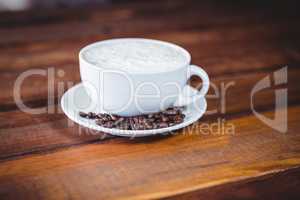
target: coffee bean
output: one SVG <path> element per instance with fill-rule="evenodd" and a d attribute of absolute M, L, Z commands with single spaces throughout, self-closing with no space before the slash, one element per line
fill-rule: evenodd
<path fill-rule="evenodd" d="M 168 124 L 164 122 L 162 122 L 159 124 L 159 128 L 164 128 L 168 127 Z"/>
<path fill-rule="evenodd" d="M 110 121 L 111 120 L 110 115 L 106 114 L 98 114 L 97 113 L 96 118 L 101 119 L 104 121 Z"/>
<path fill-rule="evenodd" d="M 139 124 L 138 126 L 138 130 L 145 130 L 146 129 L 144 124 Z"/>
<path fill-rule="evenodd" d="M 144 123 L 146 129 L 152 129 L 153 127 L 152 123 L 151 123 L 147 121 Z"/>
<path fill-rule="evenodd" d="M 174 118 L 174 122 L 178 124 L 179 123 L 183 122 L 183 116 L 181 115 L 176 115 Z"/>
<path fill-rule="evenodd" d="M 150 118 L 149 120 L 148 118 L 148 122 L 152 122 L 151 123 L 155 122 L 155 119 L 154 118 Z"/>
<path fill-rule="evenodd" d="M 112 121 L 108 121 L 106 122 L 102 125 L 106 128 L 113 128 L 114 125 Z"/>
<path fill-rule="evenodd" d="M 155 120 L 156 119 L 160 119 L 161 118 L 161 114 L 157 113 L 155 114 L 154 115 Z"/>
<path fill-rule="evenodd" d="M 114 124 L 117 125 L 124 121 L 126 119 L 122 117 L 121 117 L 115 121 Z"/>
<path fill-rule="evenodd" d="M 96 115 L 96 118 L 101 119 L 103 118 L 103 114 L 100 114 L 100 113 Z"/>
<path fill-rule="evenodd" d="M 177 110 L 173 110 L 167 109 L 169 110 L 163 111 L 163 114 L 170 115 L 174 115 L 178 114 L 178 111 Z"/>
<path fill-rule="evenodd" d="M 138 122 L 142 124 L 145 123 L 146 119 L 145 116 L 139 116 L 138 118 Z"/>
<path fill-rule="evenodd" d="M 88 114 L 81 111 L 79 113 L 80 117 L 86 118 L 88 115 Z"/>
<path fill-rule="evenodd" d="M 138 125 L 139 121 L 138 117 L 133 117 L 133 120 L 136 125 L 137 123 Z"/>
<path fill-rule="evenodd" d="M 123 117 L 115 115 L 108 114 L 102 113 L 96 114 L 92 112 L 87 113 L 79 112 L 79 116 L 91 119 L 95 119 L 95 123 L 100 126 L 108 128 L 115 128 L 125 130 L 146 130 L 153 129 L 170 127 L 180 123 L 184 121 L 185 116 L 182 112 L 182 108 L 178 107 L 170 108 L 166 110 L 161 112 L 131 117 Z"/>
<path fill-rule="evenodd" d="M 135 123 L 133 119 L 134 118 L 129 118 L 129 122 L 130 128 L 131 130 L 135 130 Z"/>
<path fill-rule="evenodd" d="M 115 121 L 115 127 L 119 129 L 125 130 L 129 130 L 130 128 L 130 126 L 129 121 L 123 118 L 123 120 L 118 122 L 117 125 Z"/>
<path fill-rule="evenodd" d="M 169 120 L 170 119 L 166 116 L 162 116 L 162 119 L 161 117 L 162 122 L 168 122 Z"/>
<path fill-rule="evenodd" d="M 95 119 L 96 118 L 96 114 L 92 112 L 89 112 L 87 116 L 89 119 Z"/>
<path fill-rule="evenodd" d="M 159 124 L 157 123 L 153 123 L 152 127 L 153 125 L 153 129 L 158 129 L 159 128 Z"/>
<path fill-rule="evenodd" d="M 181 113 L 183 109 L 183 107 L 173 107 L 172 109 L 177 111 Z"/>
<path fill-rule="evenodd" d="M 96 124 L 101 126 L 102 125 L 106 122 L 101 119 L 96 119 L 95 122 Z"/>
<path fill-rule="evenodd" d="M 115 121 L 118 120 L 118 116 L 114 115 L 109 114 L 111 115 L 108 116 L 112 119 L 111 120 Z"/>
<path fill-rule="evenodd" d="M 147 117 L 149 118 L 153 118 L 154 116 L 154 114 L 148 114 Z"/>

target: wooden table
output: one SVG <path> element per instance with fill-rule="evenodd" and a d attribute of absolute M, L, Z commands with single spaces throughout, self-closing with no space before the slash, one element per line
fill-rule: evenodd
<path fill-rule="evenodd" d="M 299 13 L 294 5 L 283 3 L 271 6 L 261 3 L 235 4 L 176 0 L 176 1 L 135 2 L 123 4 L 110 5 L 100 8 L 26 11 L 12 14 L 6 13 L 0 14 L 0 181 L 0 199 L 154 199 L 158 198 L 175 199 L 299 199 L 300 173 L 300 86 L 299 81 L 300 67 Z M 200 65 L 207 71 L 218 92 L 227 85 L 227 92 L 217 95 L 212 87 L 207 98 L 209 112 L 195 124 L 172 135 L 133 139 L 109 136 L 103 133 L 96 134 L 69 121 L 59 108 L 59 99 L 65 90 L 80 81 L 77 55 L 80 48 L 92 42 L 114 37 L 144 37 L 170 41 L 182 45 L 193 54 L 193 63 Z M 274 115 L 275 89 L 288 88 L 288 132 L 282 133 L 265 124 L 253 114 L 250 104 L 250 94 L 255 85 L 266 76 L 273 77 L 273 73 L 288 65 L 288 82 L 280 86 L 267 88 L 256 94 L 254 103 L 256 112 L 270 117 Z M 33 75 L 26 78 L 21 86 L 21 98 L 25 105 L 37 109 L 46 107 L 48 112 L 33 114 L 22 112 L 15 102 L 13 91 L 15 82 L 22 73 L 34 69 L 39 69 L 42 75 Z M 219 121 L 224 125 L 223 129 L 214 128 L 205 134 L 199 128 L 204 124 L 210 127 Z M 232 135 L 224 132 L 229 124 L 235 127 Z M 54 84 L 54 93 L 48 90 L 48 84 Z M 191 84 L 199 83 L 195 78 Z"/>

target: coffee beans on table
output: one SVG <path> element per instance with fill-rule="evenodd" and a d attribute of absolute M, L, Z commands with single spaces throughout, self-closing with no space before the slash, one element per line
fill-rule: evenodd
<path fill-rule="evenodd" d="M 85 113 L 83 112 L 79 112 L 79 116 L 85 118 L 89 119 L 93 119 L 97 125 L 107 128 L 115 128 L 123 130 L 142 130 L 164 128 L 170 127 L 180 123 L 184 120 L 185 116 L 182 112 L 182 107 L 173 107 L 161 112 L 148 114 L 144 115 L 129 117 L 125 117 L 114 115 L 101 113 L 97 114 L 92 112 Z"/>

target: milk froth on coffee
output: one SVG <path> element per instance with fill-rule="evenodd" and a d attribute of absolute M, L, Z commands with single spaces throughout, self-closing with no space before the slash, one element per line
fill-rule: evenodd
<path fill-rule="evenodd" d="M 178 46 L 153 40 L 127 39 L 120 39 L 116 40 L 109 40 L 105 42 L 101 42 L 88 48 L 82 52 L 82 55 L 86 61 L 98 67 L 106 69 L 119 69 L 124 70 L 130 72 L 159 72 L 168 71 L 177 67 L 181 67 L 187 63 L 189 58 L 187 57 L 186 52 Z"/>

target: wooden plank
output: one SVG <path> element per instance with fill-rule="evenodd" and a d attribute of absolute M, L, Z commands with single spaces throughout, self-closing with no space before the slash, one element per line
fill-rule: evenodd
<path fill-rule="evenodd" d="M 1 140 L 0 153 L 0 159 L 7 159 L 33 153 L 42 153 L 68 147 L 110 139 L 112 136 L 79 126 L 73 122 L 68 120 L 63 114 L 50 114 L 32 115 L 24 113 L 20 111 L 5 113 L 1 113 L 1 121 L 0 136 Z"/>
<path fill-rule="evenodd" d="M 37 75 L 28 77 L 22 84 L 21 91 L 21 96 L 24 103 L 29 106 L 38 107 L 47 105 L 48 90 L 48 86 L 47 77 Z M 13 94 L 14 89 L 14 84 L 17 77 L 16 74 L 5 73 L 0 76 L 0 89 L 2 94 L 0 97 L 0 111 L 6 111 L 13 110 L 17 108 L 15 102 Z M 78 67 L 74 67 L 73 65 L 66 65 L 66 68 L 53 68 L 54 72 L 54 94 L 57 102 L 63 91 L 58 94 L 58 84 L 63 84 L 65 89 L 79 82 L 80 82 L 79 71 Z M 297 78 L 294 74 L 298 74 L 298 64 L 289 65 L 289 75 L 291 78 L 291 83 L 297 83 Z M 231 66 L 224 66 L 220 65 L 220 67 L 227 70 L 230 76 L 230 77 L 226 76 L 226 81 L 230 83 L 230 79 L 239 79 L 239 75 L 237 71 L 236 72 L 232 72 Z M 276 65 L 270 66 L 261 67 L 260 70 L 265 70 L 266 72 L 262 71 L 262 74 L 278 69 L 284 66 Z M 213 72 L 215 71 L 215 67 L 204 67 L 204 69 L 208 71 L 208 73 L 213 81 L 216 80 L 223 78 L 214 78 Z M 240 67 L 241 72 L 246 73 L 253 73 L 251 68 L 247 70 Z M 65 76 L 61 77 L 57 75 L 60 70 L 64 70 L 64 75 Z M 255 77 L 255 73 L 251 76 Z M 258 80 L 257 78 L 252 80 Z M 251 87 L 255 83 L 252 83 Z M 258 69 L 253 68 L 257 71 Z M 45 68 L 45 72 L 47 71 Z"/>
<path fill-rule="evenodd" d="M 141 6 L 118 6 L 102 13 L 96 9 L 88 13 L 84 13 L 86 22 L 77 22 L 85 27 L 79 28 L 74 20 L 61 23 L 47 24 L 43 27 L 36 25 L 14 29 L 10 28 L 3 29 L 3 37 L 8 46 L 0 50 L 0 89 L 2 93 L 0 100 L 0 110 L 5 111 L 16 109 L 13 97 L 13 85 L 18 76 L 27 69 L 38 68 L 46 69 L 53 66 L 57 70 L 63 70 L 66 74 L 62 78 L 55 76 L 55 84 L 64 81 L 79 82 L 78 63 L 77 53 L 81 47 L 91 42 L 111 37 L 130 36 L 150 37 L 178 43 L 190 50 L 193 56 L 193 63 L 203 66 L 208 72 L 211 77 L 221 75 L 267 69 L 276 64 L 297 64 L 300 60 L 300 54 L 297 44 L 299 29 L 296 21 L 289 22 L 284 18 L 276 24 L 270 24 L 268 17 L 264 18 L 257 23 L 257 15 L 261 18 L 260 14 L 247 11 L 251 15 L 245 15 L 250 24 L 244 27 L 245 19 L 230 15 L 226 9 L 221 12 L 215 12 L 221 15 L 211 19 L 211 12 L 207 11 L 207 5 L 197 4 L 193 7 L 179 2 L 169 5 L 165 1 L 162 7 L 157 4 L 153 7 Z M 45 105 L 47 97 L 47 80 L 43 77 L 30 77 L 24 84 L 22 88 L 22 97 L 27 104 L 35 107 Z M 106 34 L 98 34 L 98 24 L 111 24 L 110 32 Z M 18 44 L 10 40 L 16 35 L 21 36 L 20 41 L 30 41 L 25 44 Z M 152 18 L 154 10 L 159 15 L 161 19 Z M 179 12 L 186 6 L 189 10 L 185 12 Z M 104 22 L 110 15 L 112 21 Z M 70 15 L 75 15 L 76 11 L 71 11 Z M 73 33 L 80 34 L 69 38 Z M 62 34 L 53 34 L 54 30 Z M 34 40 L 40 37 L 46 37 L 39 40 Z M 197 10 L 199 6 L 204 12 Z M 177 17 L 176 13 L 184 13 Z M 86 29 L 89 31 L 73 31 Z M 192 20 L 185 20 L 188 16 Z M 209 19 L 217 23 L 210 23 Z M 186 30 L 186 26 L 193 27 Z M 91 30 L 96 32 L 87 33 Z M 58 15 L 65 15 L 59 12 Z M 212 26 L 206 27 L 209 23 Z M 228 17 L 223 19 L 223 15 Z M 149 23 L 144 23 L 145 19 Z"/>
<path fill-rule="evenodd" d="M 244 27 L 234 27 L 229 29 L 221 27 L 204 30 L 173 31 L 163 32 L 145 32 L 139 37 L 148 37 L 173 42 L 181 45 L 191 51 L 194 61 L 214 67 L 219 65 L 223 65 L 222 59 L 227 58 L 227 64 L 243 66 L 253 64 L 251 65 L 260 66 L 295 62 L 300 60 L 299 52 L 296 45 L 292 44 L 291 40 L 298 40 L 299 29 L 295 29 L 291 31 L 293 34 L 286 35 L 284 30 L 288 29 L 290 25 L 280 26 L 259 24 L 259 25 Z M 2 72 L 21 72 L 18 70 L 23 70 L 38 67 L 55 66 L 67 64 L 78 65 L 78 53 L 81 48 L 86 45 L 97 40 L 107 39 L 107 36 L 99 35 L 95 37 L 86 37 L 76 40 L 63 40 L 33 43 L 23 46 L 10 45 L 9 47 L 0 49 L 0 67 Z M 267 59 L 263 59 L 262 54 L 273 61 L 266 62 Z M 238 62 L 238 57 L 242 60 Z M 210 58 L 210 62 L 205 61 Z M 246 61 L 246 52 L 248 58 Z"/>
<path fill-rule="evenodd" d="M 180 33 L 169 36 L 169 38 L 173 38 L 179 42 L 188 43 L 185 46 L 190 50 L 193 56 L 193 63 L 203 66 L 211 77 L 218 76 L 218 75 L 244 72 L 262 70 L 269 70 L 274 69 L 274 64 L 291 64 L 290 67 L 296 67 L 297 63 L 300 63 L 300 52 L 292 47 L 287 51 L 284 46 L 279 46 L 274 42 L 268 41 L 275 44 L 263 43 L 259 44 L 247 40 L 252 36 L 251 32 L 247 35 L 240 34 L 240 40 L 230 44 L 226 43 L 218 43 L 217 41 L 221 40 L 223 34 L 217 34 L 210 40 L 197 38 L 212 32 L 203 33 L 192 33 L 184 34 L 179 37 Z M 55 86 L 60 82 L 65 82 L 69 81 L 76 83 L 80 81 L 79 74 L 77 54 L 79 50 L 79 46 L 70 45 L 70 47 L 62 48 L 59 50 L 52 49 L 44 52 L 40 48 L 34 53 L 30 51 L 16 58 L 14 51 L 1 54 L 0 59 L 0 89 L 2 92 L 0 99 L 1 110 L 9 110 L 14 108 L 13 90 L 14 84 L 17 78 L 23 71 L 34 68 L 41 69 L 46 69 L 53 66 L 55 71 Z M 31 77 L 25 80 L 22 89 L 22 97 L 25 102 L 29 102 L 35 100 L 40 102 L 40 99 L 46 99 L 48 87 L 46 77 L 39 76 Z M 188 41 L 184 41 L 188 36 L 192 36 L 196 40 Z M 60 77 L 56 74 L 60 70 L 64 71 L 64 76 Z M 168 35 L 160 35 L 160 39 L 166 39 Z M 258 47 L 262 52 L 268 52 L 267 55 L 257 51 Z M 208 47 L 203 48 L 201 44 Z M 259 35 L 259 31 L 255 34 Z"/>
<path fill-rule="evenodd" d="M 282 19 L 282 17 L 288 18 L 291 11 L 296 9 L 292 5 L 288 3 L 284 5 L 276 3 L 276 2 L 272 4 L 272 9 L 268 10 L 269 9 L 262 10 L 257 6 L 255 2 L 247 7 L 243 4 L 237 3 L 233 5 L 223 4 L 216 5 L 214 2 L 208 1 L 187 0 L 183 2 L 179 0 L 172 0 L 172 4 L 167 0 L 161 0 L 154 3 L 145 0 L 137 1 L 121 3 L 114 2 L 113 4 L 89 7 L 54 9 L 30 10 L 14 12 L 1 12 L 0 15 L 1 19 L 0 22 L 0 26 L 17 28 L 24 26 L 36 26 L 42 24 L 64 23 L 65 21 L 84 20 L 88 19 L 92 21 L 96 15 L 98 17 L 94 19 L 102 18 L 108 15 L 112 19 L 115 13 L 121 13 L 125 9 L 130 9 L 134 11 L 136 15 L 134 17 L 148 16 L 149 17 L 155 17 L 159 15 L 165 16 L 170 14 L 179 15 L 185 12 L 189 12 L 193 11 L 196 15 L 199 10 L 202 14 L 211 15 L 212 10 L 219 11 L 213 14 L 213 16 L 223 15 L 226 13 L 230 17 L 243 13 L 246 16 L 236 16 L 237 18 L 254 16 L 267 18 L 271 19 L 271 14 L 273 14 L 272 18 L 278 18 Z M 231 5 L 237 8 L 233 14 Z M 7 24 L 7 21 L 12 22 L 11 24 Z M 297 15 L 299 13 L 293 13 L 293 15 Z M 224 20 L 223 18 L 218 20 Z M 186 9 L 188 10 L 181 10 Z"/>
<path fill-rule="evenodd" d="M 227 121 L 223 132 L 217 129 L 209 131 L 209 134 L 201 134 L 199 127 L 190 130 L 184 129 L 174 136 L 157 137 L 150 139 L 143 139 L 129 140 L 125 138 L 119 138 L 99 144 L 92 144 L 43 155 L 28 156 L 19 159 L 2 162 L 0 166 L 0 195 L 6 199 L 27 198 L 42 198 L 53 199 L 70 198 L 74 199 L 83 198 L 95 198 L 106 199 L 110 198 L 121 199 L 145 199 L 166 197 L 206 188 L 222 184 L 256 177 L 292 168 L 300 165 L 300 135 L 298 131 L 299 127 L 300 106 L 289 108 L 288 126 L 290 130 L 285 134 L 279 133 L 264 125 L 255 116 L 247 116 Z M 228 131 L 229 124 L 233 124 L 235 131 L 233 135 Z M 209 127 L 215 122 L 210 122 Z M 263 113 L 267 115 L 272 113 Z"/>
<path fill-rule="evenodd" d="M 224 199 L 270 199 L 274 200 L 289 199 L 300 199 L 300 194 L 297 192 L 300 185 L 300 169 L 298 168 L 286 171 L 267 175 L 258 178 L 226 184 L 218 186 L 186 193 L 184 194 L 168 197 L 163 199 L 169 199 L 176 200 L 176 199 L 183 200 L 181 199 L 187 200 L 198 199 L 196 200 L 207 199 L 221 200 Z"/>
<path fill-rule="evenodd" d="M 126 4 L 116 4 L 116 3 L 90 7 L 88 7 L 55 9 L 29 10 L 14 12 L 0 12 L 0 27 L 11 28 L 16 28 L 32 26 L 36 26 L 54 24 L 77 21 L 94 20 L 101 20 L 100 17 L 105 22 L 119 19 L 123 19 L 124 13 L 128 10 L 135 11 L 135 17 L 147 15 L 151 14 L 154 10 L 160 14 L 162 14 L 167 11 L 176 11 L 176 9 L 179 14 L 180 9 L 185 8 L 191 8 L 186 4 L 194 3 L 195 6 L 198 2 L 193 0 L 188 0 L 184 2 L 177 0 L 173 0 L 171 5 L 168 1 L 159 1 L 155 3 L 150 3 L 146 1 L 132 2 L 126 2 Z M 205 2 L 202 6 L 207 6 Z"/>
<path fill-rule="evenodd" d="M 18 110 L 14 111 L 0 113 L 0 158 L 4 159 L 20 155 L 31 153 L 36 153 L 63 148 L 74 145 L 85 144 L 91 142 L 100 141 L 108 137 L 101 135 L 95 135 L 95 133 L 73 124 L 68 124 L 68 122 L 56 105 L 49 110 L 55 110 L 55 113 L 49 114 L 33 115 L 24 113 Z M 251 113 L 250 102 L 250 93 L 255 84 L 264 77 L 271 74 L 267 72 L 256 73 L 237 75 L 230 75 L 216 78 L 212 80 L 218 91 L 211 89 L 207 97 L 208 103 L 208 111 L 203 119 L 199 120 L 199 124 L 209 121 L 215 121 L 219 116 L 233 117 L 237 117 Z M 298 84 L 298 78 L 300 74 L 299 68 L 293 68 L 288 71 L 288 77 L 289 81 L 287 87 L 289 91 L 289 104 L 297 104 L 300 99 L 300 85 Z M 258 111 L 273 109 L 275 101 L 274 94 L 274 89 L 273 87 L 256 94 L 254 99 L 255 107 Z M 191 82 L 196 86 L 199 82 L 195 80 Z M 226 96 L 222 97 L 225 93 Z M 227 88 L 225 92 L 224 88 Z"/>
<path fill-rule="evenodd" d="M 244 7 L 234 4 L 236 12 L 232 12 L 232 7 L 223 6 L 218 8 L 212 2 L 186 1 L 174 1 L 170 5 L 169 1 L 153 3 L 133 3 L 103 8 L 62 10 L 47 13 L 41 12 L 21 12 L 14 15 L 0 14 L 0 122 L 0 198 L 10 199 L 21 198 L 49 199 L 66 198 L 78 199 L 83 198 L 125 198 L 123 199 L 174 197 L 178 199 L 206 197 L 222 198 L 217 194 L 224 194 L 230 197 L 254 197 L 247 186 L 246 192 L 240 191 L 241 185 L 234 187 L 233 196 L 231 182 L 247 179 L 255 180 L 265 174 L 269 177 L 274 173 L 300 166 L 299 105 L 300 85 L 298 84 L 300 56 L 298 35 L 300 31 L 297 20 L 297 12 L 291 17 L 290 12 L 296 8 L 285 11 L 282 4 L 277 4 L 270 9 L 257 9 L 250 6 Z M 178 43 L 192 52 L 194 63 L 204 66 L 215 84 L 220 87 L 221 83 L 236 85 L 229 86 L 224 110 L 219 109 L 222 102 L 221 97 L 208 96 L 209 111 L 216 109 L 215 113 L 207 115 L 197 123 L 180 131 L 174 136 L 161 136 L 131 140 L 123 138 L 112 138 L 103 134 L 97 135 L 89 130 L 68 123 L 65 116 L 59 111 L 53 114 L 30 115 L 17 110 L 12 97 L 13 85 L 19 74 L 28 69 L 54 67 L 56 71 L 63 70 L 66 76 L 61 77 L 55 76 L 55 92 L 58 83 L 79 82 L 77 54 L 81 47 L 96 40 L 128 36 L 149 37 Z M 250 90 L 260 80 L 282 66 L 289 63 L 288 82 L 289 108 L 288 134 L 280 134 L 263 124 L 256 118 L 250 115 Z M 22 88 L 22 97 L 28 105 L 35 107 L 47 105 L 47 82 L 45 78 L 33 76 L 26 81 Z M 252 186 L 264 198 L 288 197 L 286 193 L 297 190 L 299 175 L 298 170 L 293 178 L 279 178 L 280 182 L 269 181 L 263 184 Z M 255 107 L 260 111 L 274 109 L 274 87 L 258 93 L 255 99 Z M 211 127 L 222 118 L 226 119 L 226 125 L 234 124 L 235 134 L 220 134 L 219 129 L 202 132 L 201 125 L 206 123 Z M 271 191 L 265 184 L 274 184 Z M 55 93 L 56 103 L 61 94 Z M 58 110 L 57 105 L 51 105 L 51 109 Z M 192 84 L 198 84 L 197 80 L 192 79 Z M 229 183 L 227 187 L 219 184 Z M 282 186 L 286 182 L 289 188 Z"/>
<path fill-rule="evenodd" d="M 142 34 L 148 32 L 152 32 L 166 30 L 170 31 L 178 29 L 182 30 L 200 28 L 200 29 L 213 28 L 217 26 L 230 28 L 232 26 L 259 24 L 271 24 L 274 20 L 278 18 L 279 25 L 283 26 L 287 23 L 295 23 L 294 27 L 293 25 L 288 26 L 297 29 L 296 23 L 290 20 L 286 15 L 282 15 L 282 12 L 275 16 L 274 13 L 260 11 L 256 9 L 252 10 L 243 9 L 237 10 L 233 13 L 231 9 L 220 9 L 206 3 L 200 3 L 196 1 L 191 1 L 188 3 L 177 3 L 171 4 L 167 3 L 157 4 L 154 7 L 149 4 L 145 4 L 142 9 L 135 7 L 128 6 L 112 8 L 106 10 L 102 9 L 86 10 L 80 11 L 82 17 L 76 16 L 75 10 L 68 15 L 66 13 L 66 18 L 70 18 L 73 20 L 65 22 L 61 19 L 60 12 L 52 17 L 58 20 L 54 23 L 50 19 L 49 23 L 44 23 L 45 20 L 36 19 L 37 22 L 42 24 L 33 25 L 21 26 L 13 29 L 9 28 L 2 28 L 0 31 L 0 44 L 4 46 L 10 46 L 9 43 L 20 44 L 24 44 L 34 41 L 52 41 L 66 39 L 78 39 L 83 37 L 101 35 L 108 37 L 118 37 L 123 36 L 122 33 L 129 34 Z M 28 17 L 32 22 L 32 14 L 28 12 Z M 43 16 L 40 17 L 46 19 L 47 13 Z M 15 21 L 22 21 L 23 17 Z M 214 14 L 212 18 L 212 11 Z"/>

